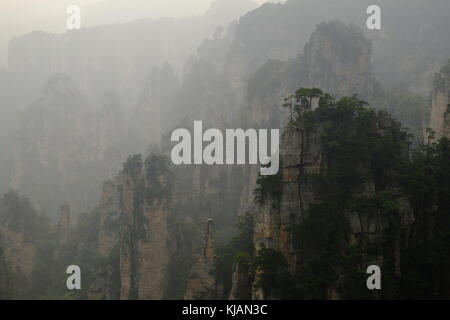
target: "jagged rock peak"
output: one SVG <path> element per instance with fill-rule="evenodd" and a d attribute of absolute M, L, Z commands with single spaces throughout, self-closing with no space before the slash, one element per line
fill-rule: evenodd
<path fill-rule="evenodd" d="M 435 131 L 437 138 L 446 137 L 450 139 L 450 59 L 447 65 L 443 67 L 439 73 L 436 73 L 434 80 L 432 98 L 432 104 L 431 108 L 430 117 L 429 127 Z"/>
<path fill-rule="evenodd" d="M 370 40 L 367 39 L 360 28 L 353 25 L 349 25 L 336 21 L 331 22 L 318 25 L 315 31 L 311 36 L 309 41 L 305 46 L 303 55 L 301 59 L 302 66 L 308 79 L 310 86 L 323 88 L 324 90 L 342 95 L 351 95 L 356 93 L 367 98 L 372 96 L 374 92 L 374 78 L 372 74 L 371 57 L 372 59 L 372 46 Z"/>

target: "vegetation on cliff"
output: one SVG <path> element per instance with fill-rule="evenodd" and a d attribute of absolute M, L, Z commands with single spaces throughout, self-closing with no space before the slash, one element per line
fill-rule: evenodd
<path fill-rule="evenodd" d="M 436 142 L 431 139 L 418 150 L 410 150 L 411 139 L 406 129 L 384 112 L 367 108 L 366 103 L 356 96 L 337 99 L 317 89 L 306 89 L 302 88 L 286 100 L 285 106 L 292 108 L 293 116 L 287 130 L 301 130 L 306 138 L 315 132 L 320 134 L 320 170 L 316 173 L 302 172 L 301 179 L 310 181 L 313 193 L 317 201 L 309 206 L 306 216 L 294 219 L 290 231 L 299 261 L 298 265 L 288 265 L 289 256 L 285 256 L 275 248 L 258 247 L 255 254 L 250 257 L 255 289 L 263 289 L 267 296 L 292 299 L 323 299 L 335 297 L 347 299 L 374 298 L 449 298 L 449 278 L 447 274 L 450 258 L 449 244 L 450 224 L 449 200 L 450 196 L 450 143 L 446 138 Z M 259 177 L 255 194 L 260 210 L 269 202 L 279 202 L 287 183 L 280 179 Z M 381 264 L 383 272 L 383 289 L 380 293 L 369 291 L 366 286 L 366 266 L 376 263 Z M 320 99 L 317 109 L 311 110 L 313 98 Z M 413 221 L 406 223 L 410 215 Z"/>

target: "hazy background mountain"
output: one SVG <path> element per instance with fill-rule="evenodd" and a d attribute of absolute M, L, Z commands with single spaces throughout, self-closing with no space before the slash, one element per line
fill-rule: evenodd
<path fill-rule="evenodd" d="M 164 17 L 177 17 L 194 16 L 204 14 L 209 8 L 214 0 L 193 0 L 189 1 L 171 0 L 116 0 L 112 1 L 108 0 L 42 0 L 37 4 L 31 0 L 5 0 L 0 3 L 0 10 L 2 17 L 0 24 L 0 68 L 5 66 L 7 62 L 7 44 L 10 39 L 33 31 L 64 32 L 66 28 L 66 21 L 67 17 L 66 10 L 69 5 L 79 5 L 82 9 L 84 27 L 127 22 L 145 18 L 158 19 Z M 229 19 L 231 11 L 224 11 L 218 20 Z M 271 0 L 254 0 L 258 5 Z"/>
<path fill-rule="evenodd" d="M 116 132 L 124 138 L 122 146 L 112 146 L 107 136 L 97 137 L 100 144 L 110 146 L 124 158 L 134 147 L 126 137 L 128 123 L 139 100 L 146 81 L 153 68 L 169 64 L 174 71 L 176 76 L 180 77 L 185 61 L 196 49 L 206 37 L 212 37 L 231 22 L 257 6 L 254 2 L 247 0 L 226 1 L 218 0 L 212 4 L 205 14 L 189 17 L 154 19 L 148 18 L 126 23 L 83 28 L 81 30 L 59 34 L 36 31 L 10 41 L 8 65 L 7 69 L 2 71 L 0 77 L 4 83 L 1 90 L 4 94 L 0 96 L 4 125 L 2 126 L 5 150 L 12 151 L 2 160 L 2 170 L 7 178 L 11 172 L 11 166 L 16 167 L 12 172 L 16 172 L 13 179 L 8 178 L 2 179 L 2 189 L 13 188 L 26 189 L 34 185 L 21 180 L 27 177 L 19 167 L 34 167 L 29 161 L 43 164 L 39 157 L 29 155 L 24 159 L 24 150 L 17 142 L 23 139 L 23 131 L 17 130 L 20 122 L 28 116 L 19 114 L 32 112 L 40 96 L 44 101 L 51 98 L 42 95 L 43 89 L 54 74 L 63 74 L 69 77 L 70 81 L 89 104 L 87 109 L 92 116 L 101 118 L 111 110 L 105 104 L 112 92 L 115 98 L 115 108 L 124 122 L 124 132 L 115 127 Z M 47 139 L 52 130 L 47 126 L 41 136 L 37 136 L 35 148 L 42 150 L 42 141 Z M 94 148 L 93 154 L 87 158 L 109 162 L 100 149 Z M 79 130 L 88 132 L 93 130 L 101 135 L 101 128 L 93 128 L 83 121 Z M 52 119 L 44 122 L 56 124 L 54 115 L 47 113 L 49 109 L 39 114 Z M 56 179 L 51 179 L 59 192 L 65 189 Z M 48 205 L 43 205 L 41 209 L 55 211 L 58 205 L 54 204 L 51 209 Z M 51 196 L 50 188 L 46 188 L 47 204 Z M 96 181 L 97 190 L 105 176 L 100 173 L 103 178 Z M 70 135 L 67 131 L 57 133 L 53 131 L 56 135 Z M 19 159 L 23 159 L 28 163 L 23 166 Z M 60 157 L 55 152 L 50 158 Z M 58 103 L 65 104 L 61 96 Z M 120 161 L 115 162 L 115 167 L 119 167 Z M 114 128 L 114 124 L 110 122 L 109 127 Z M 83 144 L 89 140 L 78 141 Z M 22 126 L 26 131 L 31 128 Z M 11 157 L 14 153 L 16 161 Z M 66 171 L 63 166 L 61 173 Z"/>
<path fill-rule="evenodd" d="M 86 172 L 88 180 L 79 185 L 89 185 L 98 190 L 102 180 L 117 168 L 128 153 L 141 152 L 150 144 L 158 145 L 170 129 L 187 119 L 202 119 L 216 125 L 236 126 L 246 111 L 248 79 L 252 78 L 255 85 L 263 80 L 252 75 L 270 60 L 287 61 L 298 58 L 313 31 L 320 22 L 338 20 L 359 26 L 365 36 L 372 40 L 369 58 L 362 69 L 371 71 L 384 91 L 366 98 L 386 108 L 394 108 L 397 119 L 408 118 L 407 124 L 418 135 L 422 130 L 424 101 L 428 100 L 433 76 L 449 58 L 450 48 L 447 18 L 450 14 L 450 4 L 444 0 L 433 0 L 432 4 L 421 1 L 380 1 L 383 31 L 369 31 L 366 27 L 366 9 L 370 2 L 350 0 L 334 1 L 291 0 L 283 4 L 268 4 L 249 12 L 257 5 L 249 0 L 216 0 L 203 15 L 158 19 L 146 18 L 130 22 L 102 25 L 61 33 L 36 31 L 10 40 L 8 66 L 0 74 L 2 123 L 0 136 L 4 144 L 0 172 L 3 176 L 0 190 L 6 191 L 10 187 L 24 191 L 43 210 L 56 212 L 62 197 L 78 210 L 89 210 L 99 195 L 92 192 L 78 195 L 82 202 L 71 200 L 67 190 L 81 189 L 75 186 L 83 175 L 76 169 L 87 165 L 100 168 L 96 177 Z M 71 140 L 72 133 L 65 129 L 78 121 L 66 116 L 67 126 L 60 124 L 55 111 L 53 95 L 61 93 L 46 89 L 56 73 L 68 78 L 61 85 L 71 92 L 76 90 L 87 103 L 85 117 L 93 121 L 81 121 L 76 127 L 79 132 L 95 134 L 88 139 L 78 139 L 76 144 L 63 142 L 58 150 L 46 147 L 53 138 Z M 85 3 L 87 22 L 101 12 L 112 20 L 118 7 L 132 14 L 138 10 L 128 2 L 101 2 L 94 4 Z M 405 99 L 418 102 L 413 118 L 409 109 L 383 105 L 388 100 L 403 107 Z M 48 167 L 56 171 L 45 180 L 53 186 L 36 183 L 44 170 L 32 169 Z M 70 156 L 75 150 L 92 150 L 77 159 Z M 281 91 L 273 95 L 272 104 L 288 92 Z M 41 123 L 42 130 L 35 132 L 30 123 Z M 144 14 L 151 4 L 158 5 L 150 1 L 138 13 Z M 63 96 L 57 100 L 62 109 L 66 107 Z M 61 159 L 71 159 L 75 164 L 68 170 L 68 162 Z M 46 159 L 60 159 L 52 165 L 47 164 Z M 120 119 L 121 125 L 117 127 L 114 119 Z M 202 3 L 193 6 L 200 11 Z M 53 197 L 57 189 L 61 197 Z M 35 111 L 39 104 L 42 112 Z M 129 18 L 124 12 L 123 21 Z M 32 119 L 33 114 L 42 118 Z"/>

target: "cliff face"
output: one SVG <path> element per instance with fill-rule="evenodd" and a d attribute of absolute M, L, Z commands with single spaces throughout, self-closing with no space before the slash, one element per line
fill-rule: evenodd
<path fill-rule="evenodd" d="M 303 54 L 294 59 L 286 61 L 269 61 L 251 75 L 249 82 L 242 114 L 243 112 L 245 125 L 263 128 L 283 128 L 289 119 L 289 110 L 279 108 L 284 98 L 301 86 L 323 88 L 339 96 L 357 94 L 367 100 L 372 100 L 376 90 L 376 82 L 371 70 L 371 60 L 372 54 L 370 41 L 366 39 L 359 28 L 339 22 L 332 22 L 319 25 L 305 45 Z M 257 174 L 257 168 L 250 168 L 247 177 L 242 193 L 240 215 L 244 214 L 253 196 L 253 191 L 256 187 L 254 178 Z M 297 144 L 291 144 L 290 148 Z"/>
<path fill-rule="evenodd" d="M 257 59 L 249 59 L 257 54 L 247 47 L 249 39 L 239 42 L 240 37 L 245 37 L 243 26 L 254 17 L 252 12 L 236 26 L 230 27 L 225 37 L 218 37 L 214 40 L 204 42 L 195 58 L 190 61 L 178 96 L 175 102 L 178 119 L 185 114 L 192 120 L 204 119 L 204 127 L 227 128 L 228 123 L 238 123 L 244 128 L 279 128 L 285 125 L 290 112 L 279 107 L 283 97 L 289 94 L 299 85 L 324 86 L 340 95 L 358 93 L 368 99 L 374 94 L 375 80 L 371 73 L 371 45 L 358 28 L 336 22 L 320 25 L 305 46 L 304 54 L 287 61 L 270 61 L 264 64 Z M 211 204 L 216 208 L 214 219 L 221 227 L 218 241 L 229 240 L 229 235 L 224 231 L 233 229 L 224 217 L 243 216 L 252 200 L 256 185 L 257 167 L 246 167 L 233 170 L 207 166 L 195 168 L 180 168 L 175 175 L 180 182 L 175 188 L 175 194 L 180 193 L 179 203 L 185 203 L 184 212 L 192 212 L 197 221 L 202 215 L 194 209 L 199 206 L 208 212 Z M 297 202 L 301 200 L 306 211 L 309 204 L 315 201 L 312 191 L 305 187 L 300 189 L 297 183 L 298 168 L 291 158 L 291 167 L 285 174 L 292 180 L 291 189 L 285 193 L 281 214 L 273 214 L 273 208 L 268 204 L 261 216 L 255 217 L 255 243 L 269 243 L 285 252 L 294 271 L 298 259 L 292 237 L 288 231 L 299 219 L 290 220 L 290 215 L 297 210 Z M 230 297 L 237 298 L 248 295 L 245 289 L 250 282 L 246 265 L 236 264 Z M 280 58 L 293 58 L 299 53 L 291 47 L 271 48 L 271 34 L 266 38 L 253 39 L 268 47 L 267 55 Z M 318 165 L 315 161 L 319 155 L 312 151 L 302 160 L 312 173 Z M 313 150 L 317 149 L 319 133 L 307 138 L 317 142 L 307 146 Z M 295 153 L 299 145 L 284 143 Z M 190 127 L 190 122 L 180 120 L 180 127 Z M 199 268 L 194 261 L 192 272 L 196 274 Z M 188 287 L 188 296 L 192 297 L 195 290 Z M 190 198 L 184 191 L 186 187 L 191 188 Z M 281 224 L 280 230 L 271 229 Z M 224 183 L 217 184 L 219 177 Z M 265 10 L 275 9 L 268 6 Z M 294 133 L 292 139 L 298 138 Z M 226 195 L 228 201 L 223 200 Z"/>
<path fill-rule="evenodd" d="M 27 241 L 26 236 L 23 232 L 19 232 L 2 227 L 0 231 L 2 235 L 2 242 L 4 246 L 4 252 L 8 266 L 17 273 L 22 274 L 26 277 L 29 277 L 33 269 L 33 266 L 35 262 L 36 250 L 35 245 L 31 242 Z"/>
<path fill-rule="evenodd" d="M 104 182 L 103 188 L 98 210 L 99 212 L 99 230 L 97 247 L 98 253 L 106 258 L 118 244 L 120 239 L 119 235 L 121 208 L 121 201 L 120 184 L 121 178 L 117 176 L 116 180 Z"/>
<path fill-rule="evenodd" d="M 9 272 L 9 268 L 6 262 L 4 253 L 4 249 L 0 246 L 0 299 L 5 300 L 9 298 L 10 296 L 10 292 L 11 288 L 10 285 Z"/>
<path fill-rule="evenodd" d="M 121 222 L 121 232 L 124 236 L 121 245 L 120 263 L 121 277 L 121 299 L 129 299 L 133 298 L 142 299 L 161 299 L 165 293 L 165 285 L 167 281 L 167 269 L 170 252 L 168 234 L 168 212 L 165 206 L 146 204 L 144 205 L 141 217 L 135 215 L 136 210 L 135 203 L 136 182 L 128 178 L 125 182 L 122 195 L 124 204 Z M 140 219 L 143 219 L 144 225 L 139 225 Z"/>
<path fill-rule="evenodd" d="M 280 173 L 283 185 L 283 191 L 280 197 L 267 194 L 267 199 L 262 199 L 261 203 L 254 215 L 254 243 L 256 248 L 263 247 L 277 250 L 285 256 L 292 271 L 295 272 L 298 261 L 298 249 L 295 244 L 291 229 L 303 220 L 311 204 L 317 202 L 317 197 L 314 193 L 311 181 L 306 180 L 303 175 L 310 175 L 319 173 L 324 164 L 320 146 L 320 130 L 306 133 L 299 129 L 289 128 L 284 133 L 281 140 L 280 155 L 281 166 Z"/>
<path fill-rule="evenodd" d="M 36 213 L 27 200 L 21 199 L 13 192 L 10 192 L 1 199 L 2 207 L 0 229 L 1 240 L 3 248 L 4 256 L 12 272 L 22 273 L 26 278 L 31 274 L 35 260 L 36 252 L 35 240 L 37 235 L 31 233 L 33 227 L 32 222 L 33 218 L 36 217 Z"/>
<path fill-rule="evenodd" d="M 208 300 L 216 298 L 217 293 L 217 289 L 215 273 L 216 268 L 215 251 L 215 228 L 213 220 L 209 219 L 203 226 L 201 243 L 196 253 L 193 258 L 193 265 L 190 272 L 184 298 L 186 300 L 201 300 L 203 299 Z"/>
<path fill-rule="evenodd" d="M 435 75 L 434 84 L 434 88 L 432 94 L 432 104 L 430 113 L 430 117 L 429 128 L 434 130 L 438 138 L 446 137 L 450 139 L 450 60 L 449 64 L 441 69 L 441 72 Z"/>
<path fill-rule="evenodd" d="M 408 159 L 408 139 L 397 123 L 385 114 L 357 108 L 345 111 L 350 104 L 361 105 L 361 101 L 345 98 L 329 108 L 322 105 L 314 111 L 306 111 L 288 125 L 282 136 L 280 151 L 280 171 L 278 176 L 259 178 L 254 205 L 250 211 L 253 218 L 253 244 L 256 250 L 255 256 L 257 268 L 254 275 L 253 299 L 289 298 L 294 296 L 304 298 L 331 299 L 348 298 L 352 296 L 377 297 L 365 291 L 361 284 L 351 282 L 357 279 L 364 279 L 365 267 L 372 264 L 379 265 L 387 278 L 399 279 L 405 269 L 401 256 L 405 253 L 415 218 L 414 211 L 408 199 L 398 188 L 399 184 L 391 173 L 401 161 Z M 249 270 L 239 261 L 234 267 L 233 288 L 242 287 L 248 280 Z M 316 291 L 309 292 L 306 282 L 313 285 Z M 385 156 L 380 156 L 378 148 L 384 148 Z M 383 145 L 387 143 L 397 146 L 392 149 Z M 299 284 L 300 288 L 291 287 L 291 282 Z M 328 278 L 326 285 L 320 284 L 324 278 Z M 355 291 L 348 290 L 355 284 Z M 357 157 L 357 148 L 362 148 Z M 231 298 L 237 295 L 232 292 Z"/>
<path fill-rule="evenodd" d="M 299 245 L 293 231 L 303 221 L 311 205 L 319 201 L 319 197 L 314 191 L 311 180 L 305 179 L 305 175 L 318 174 L 324 165 L 320 142 L 321 129 L 305 133 L 302 129 L 290 127 L 286 129 L 281 138 L 280 151 L 280 169 L 279 178 L 282 184 L 282 194 L 265 194 L 258 205 L 252 209 L 254 227 L 253 232 L 253 240 L 255 248 L 262 248 L 271 249 L 281 253 L 286 260 L 289 272 L 294 273 L 298 271 L 298 266 L 301 261 Z M 253 299 L 262 299 L 273 298 L 261 288 L 257 288 L 254 284 Z"/>
<path fill-rule="evenodd" d="M 306 76 L 306 86 L 321 88 L 326 91 L 348 96 L 354 94 L 358 94 L 367 99 L 373 96 L 374 90 L 375 79 L 372 73 L 372 47 L 371 43 L 364 35 L 361 29 L 338 22 L 332 22 L 330 23 L 322 23 L 311 36 L 309 42 L 305 45 L 303 56 L 301 60 L 301 67 Z"/>
<path fill-rule="evenodd" d="M 102 257 L 110 259 L 115 266 L 107 267 L 106 279 L 92 288 L 90 298 L 148 299 L 162 299 L 167 295 L 169 276 L 169 267 L 174 250 L 175 239 L 171 222 L 170 201 L 171 180 L 166 161 L 156 156 L 150 156 L 144 163 L 139 156 L 129 158 L 124 167 L 124 171 L 115 180 L 105 183 L 99 207 L 99 234 L 97 246 L 97 250 Z M 118 267 L 116 280 L 108 279 L 108 275 L 113 274 L 113 269 Z M 114 281 L 120 282 L 118 288 L 114 289 L 117 285 Z"/>
<path fill-rule="evenodd" d="M 37 265 L 46 262 L 42 254 L 43 243 L 47 241 L 52 233 L 47 220 L 42 216 L 38 214 L 27 199 L 19 197 L 16 193 L 11 191 L 0 198 L 0 269 L 4 272 L 0 279 L 0 293 L 6 299 L 14 298 L 19 299 L 29 299 L 33 297 L 33 293 L 39 285 L 39 281 L 32 280 L 34 276 L 40 276 L 36 273 Z"/>

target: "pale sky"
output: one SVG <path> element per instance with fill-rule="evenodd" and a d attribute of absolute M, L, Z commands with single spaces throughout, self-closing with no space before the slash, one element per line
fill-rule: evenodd
<path fill-rule="evenodd" d="M 66 18 L 67 18 L 66 10 L 69 5 L 79 5 L 87 16 L 84 26 L 88 25 L 101 24 L 116 22 L 124 22 L 146 17 L 156 18 L 170 16 L 174 17 L 196 15 L 204 13 L 209 7 L 213 0 L 0 0 L 0 68 L 6 64 L 6 50 L 8 41 L 13 37 L 22 35 L 33 31 L 40 30 L 50 32 L 63 32 L 65 29 Z M 278 2 L 283 0 L 252 0 L 260 4 L 267 2 Z"/>

